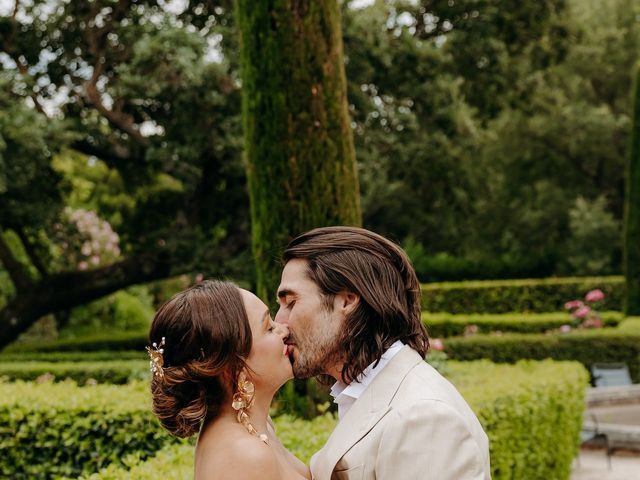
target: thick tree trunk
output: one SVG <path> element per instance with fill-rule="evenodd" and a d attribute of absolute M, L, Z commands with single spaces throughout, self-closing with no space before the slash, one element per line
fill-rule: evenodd
<path fill-rule="evenodd" d="M 99 269 L 83 272 L 75 272 L 52 275 L 32 284 L 28 289 L 19 292 L 0 312 L 0 349 L 12 342 L 23 332 L 27 330 L 36 320 L 44 315 L 73 307 L 73 306 L 91 301 L 131 285 L 167 277 L 170 272 L 169 255 L 160 252 L 155 254 L 142 255 Z"/>
<path fill-rule="evenodd" d="M 241 63 L 245 149 L 251 205 L 253 248 L 257 269 L 257 294 L 265 300 L 274 300 L 281 269 L 278 261 L 280 253 L 292 236 L 314 227 L 335 224 L 359 225 L 361 221 L 358 183 L 353 138 L 348 111 L 339 6 L 336 1 L 290 0 L 236 0 L 236 11 L 241 40 Z"/>
<path fill-rule="evenodd" d="M 624 268 L 626 280 L 626 291 L 625 314 L 630 315 L 640 315 L 640 64 L 634 72 L 633 103 L 631 142 L 626 175 L 626 187 L 624 233 Z"/>

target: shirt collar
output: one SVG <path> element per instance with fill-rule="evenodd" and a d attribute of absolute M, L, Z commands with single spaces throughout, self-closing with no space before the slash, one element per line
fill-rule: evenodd
<path fill-rule="evenodd" d="M 344 397 L 350 397 L 354 400 L 359 398 L 373 380 L 393 357 L 401 350 L 404 345 L 399 339 L 384 352 L 378 364 L 374 367 L 375 361 L 370 364 L 357 378 L 348 385 L 339 380 L 332 386 L 330 393 L 333 398 L 335 403 L 340 403 L 345 400 L 350 400 Z"/>

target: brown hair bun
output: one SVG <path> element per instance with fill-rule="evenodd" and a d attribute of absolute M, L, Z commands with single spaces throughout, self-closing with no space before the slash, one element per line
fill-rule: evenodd
<path fill-rule="evenodd" d="M 198 433 L 205 419 L 215 418 L 224 402 L 228 399 L 228 387 L 235 388 L 235 380 L 245 364 L 243 360 L 250 352 L 252 341 L 251 331 L 241 295 L 237 286 L 231 282 L 215 281 L 205 281 L 177 294 L 163 305 L 155 314 L 150 331 L 150 342 L 157 342 L 165 336 L 162 375 L 153 375 L 151 386 L 153 411 L 165 429 L 175 436 L 186 438 Z"/>

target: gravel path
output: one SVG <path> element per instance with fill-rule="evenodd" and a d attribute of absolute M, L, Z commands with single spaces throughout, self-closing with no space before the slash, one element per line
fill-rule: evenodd
<path fill-rule="evenodd" d="M 575 460 L 571 480 L 640 480 L 640 452 L 636 455 L 623 454 L 621 453 L 612 455 L 611 460 L 612 469 L 608 471 L 605 450 L 587 450 L 583 449 L 580 453 L 580 464 Z"/>

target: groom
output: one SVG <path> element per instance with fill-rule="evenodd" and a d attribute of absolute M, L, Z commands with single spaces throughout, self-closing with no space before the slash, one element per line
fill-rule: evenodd
<path fill-rule="evenodd" d="M 278 292 L 279 309 L 275 320 L 288 326 L 290 333 L 287 342 L 295 376 L 300 379 L 328 375 L 335 380 L 331 393 L 338 406 L 339 423 L 324 447 L 310 460 L 314 480 L 347 479 L 410 480 L 490 480 L 488 439 L 475 415 L 456 389 L 423 359 L 429 347 L 427 334 L 420 317 L 420 284 L 405 252 L 389 240 L 368 230 L 350 227 L 326 227 L 309 231 L 292 240 L 282 256 L 285 264 Z"/>

